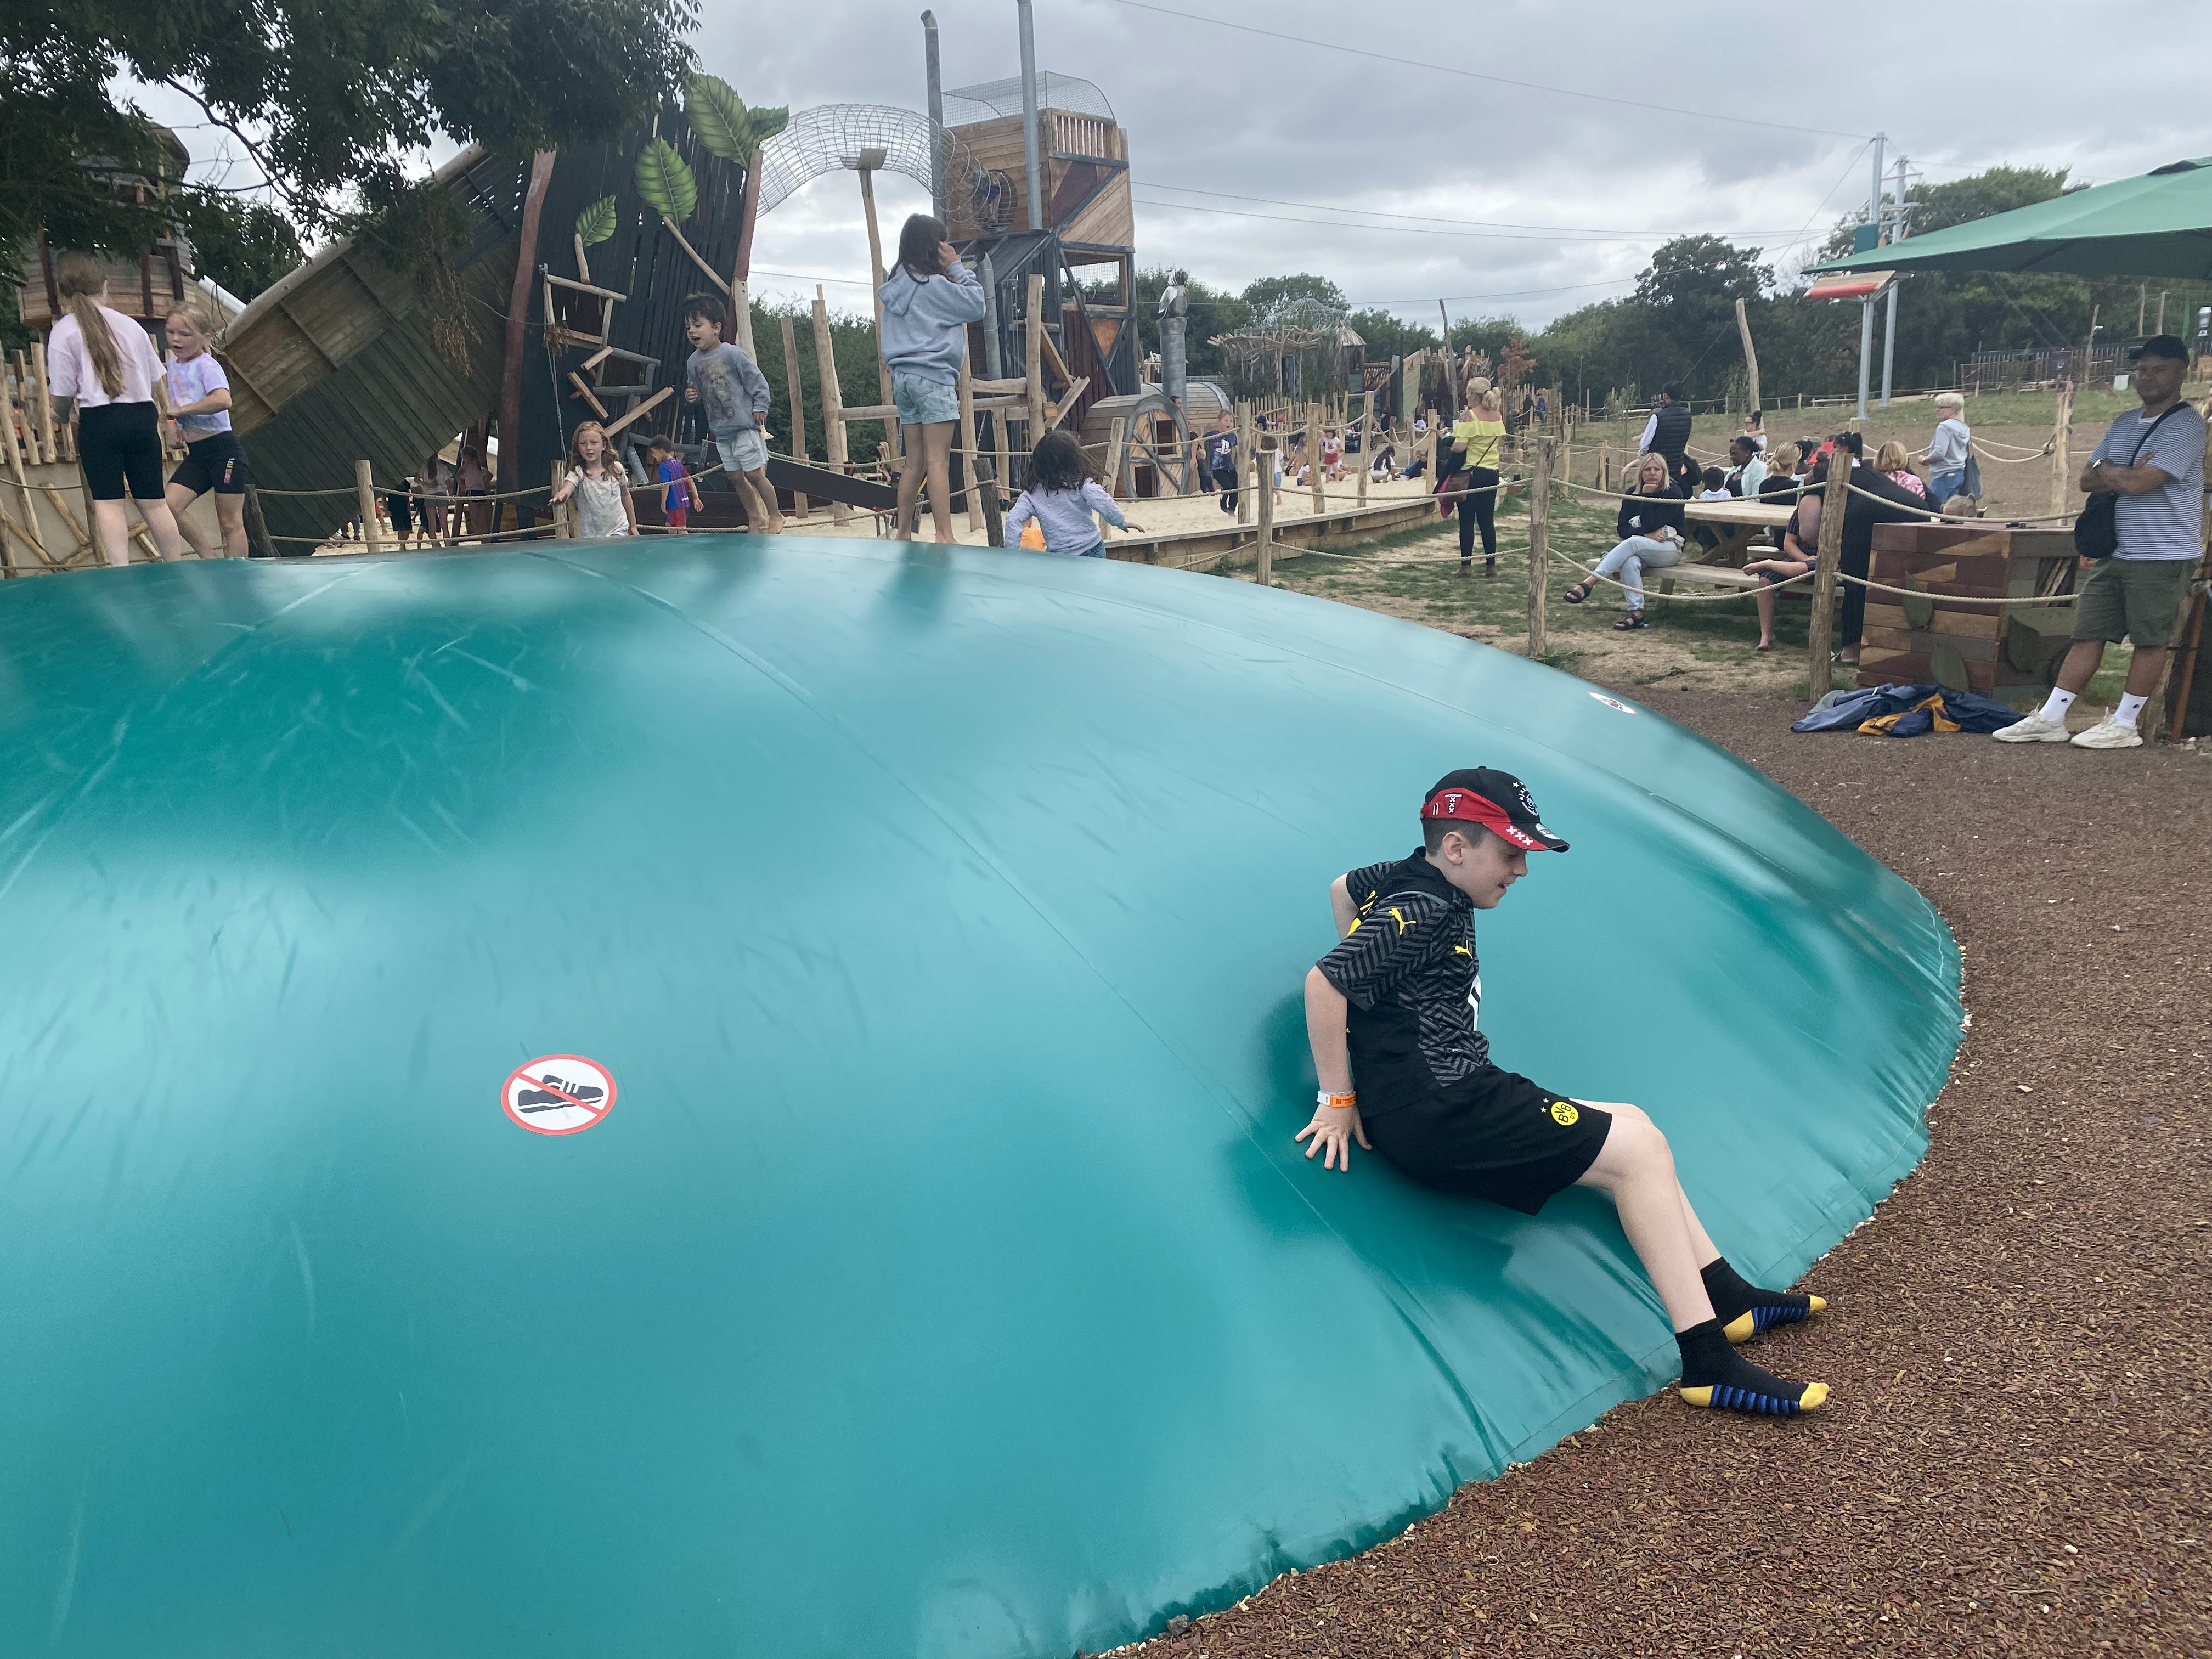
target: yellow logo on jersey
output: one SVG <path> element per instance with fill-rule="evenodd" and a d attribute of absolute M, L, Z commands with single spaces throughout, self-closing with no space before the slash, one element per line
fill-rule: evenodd
<path fill-rule="evenodd" d="M 1553 1101 L 1550 1109 L 1550 1114 L 1556 1122 L 1564 1127 L 1571 1127 L 1578 1121 L 1579 1110 L 1574 1103 L 1563 1100 Z"/>
<path fill-rule="evenodd" d="M 1472 952 L 1467 946 L 1453 946 L 1453 953 L 1471 957 Z"/>
<path fill-rule="evenodd" d="M 1413 924 L 1407 920 L 1401 910 L 1395 908 L 1390 908 L 1387 913 L 1397 921 L 1400 933 L 1406 931 Z"/>

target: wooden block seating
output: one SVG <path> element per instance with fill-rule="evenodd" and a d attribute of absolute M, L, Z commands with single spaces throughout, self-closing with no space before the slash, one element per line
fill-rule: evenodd
<path fill-rule="evenodd" d="M 2070 637 L 2071 608 L 2064 605 L 1998 606 L 1963 602 L 1978 599 L 2062 599 L 2072 593 L 2076 562 L 2069 530 L 1923 523 L 1881 526 L 1874 532 L 1870 580 L 1911 593 L 1869 592 L 1857 684 L 1932 683 L 2023 703 L 2039 698 L 2050 684 Z"/>

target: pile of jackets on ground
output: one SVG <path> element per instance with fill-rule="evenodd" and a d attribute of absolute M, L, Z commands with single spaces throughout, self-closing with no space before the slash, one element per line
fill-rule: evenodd
<path fill-rule="evenodd" d="M 1790 729 L 1799 732 L 1854 730 L 1862 733 L 1906 738 L 1931 732 L 1988 734 L 2023 719 L 2021 713 L 1980 694 L 1923 684 L 1908 685 L 1889 685 L 1831 692 Z"/>

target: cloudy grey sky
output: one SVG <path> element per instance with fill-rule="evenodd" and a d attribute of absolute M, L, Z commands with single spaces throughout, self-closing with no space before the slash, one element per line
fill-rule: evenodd
<path fill-rule="evenodd" d="M 1140 264 L 1181 263 L 1202 279 L 1234 289 L 1259 276 L 1310 270 L 1334 278 L 1352 299 L 1433 322 L 1441 295 L 1454 316 L 1511 313 L 1534 325 L 1588 301 L 1626 294 L 1657 241 L 1675 232 L 1711 232 L 1765 246 L 1785 269 L 1868 192 L 1867 137 L 1880 128 L 1935 183 L 1997 162 L 2064 167 L 2104 181 L 2212 149 L 2203 99 L 2172 79 L 2163 109 L 2145 70 L 2203 32 L 2202 10 L 2180 0 L 2150 0 L 2120 27 L 2080 27 L 2081 13 L 2039 1 L 1868 11 L 1875 27 L 1843 32 L 1810 9 L 1792 34 L 1775 28 L 1771 9 L 1701 3 L 1665 11 L 1622 4 L 1387 8 L 1345 0 L 1209 0 L 1199 21 L 1109 0 L 1036 0 L 1038 66 L 1095 81 L 1130 136 Z M 699 55 L 752 103 L 925 105 L 920 4 L 828 0 L 776 8 L 772 29 L 752 7 L 705 0 Z M 867 259 L 853 175 L 827 177 L 762 221 L 756 254 L 757 292 L 811 298 L 811 283 L 771 271 L 863 280 Z M 936 0 L 948 88 L 1014 76 L 1019 61 L 1014 0 Z M 1633 101 L 1618 103 L 1516 88 L 1419 65 L 1438 65 Z M 926 200 L 896 180 L 878 198 L 890 225 Z M 1632 106 L 1633 102 L 1715 112 L 1775 126 Z M 861 288 L 825 284 L 831 304 L 860 305 Z M 1310 46 L 1262 37 L 1254 28 L 1333 45 Z"/>
<path fill-rule="evenodd" d="M 1761 245 L 1785 273 L 1869 191 L 1868 137 L 1879 129 L 1932 182 L 2000 163 L 2062 167 L 2101 182 L 2212 150 L 2204 96 L 2170 67 L 2202 52 L 2205 23 L 2197 0 L 2145 0 L 2122 26 L 2042 0 L 1868 11 L 1869 26 L 1844 31 L 1812 9 L 1786 34 L 1765 9 L 1701 1 L 1677 9 L 1507 0 L 1491 7 L 1385 7 L 1350 0 L 1205 0 L 1195 17 L 1114 0 L 1036 0 L 1038 65 L 1097 83 L 1129 134 L 1141 265 L 1176 264 L 1230 289 L 1261 276 L 1306 270 L 1333 277 L 1353 301 L 1433 323 L 1441 296 L 1454 317 L 1513 314 L 1534 326 L 1588 301 L 1626 294 L 1658 240 L 1692 231 Z M 705 0 L 696 46 L 703 64 L 759 105 L 927 104 L 916 0 L 809 0 L 765 6 Z M 808 301 L 817 279 L 836 309 L 865 307 L 867 257 L 854 174 L 822 179 L 762 220 L 755 259 L 757 294 Z M 1011 76 L 1019 70 L 1015 0 L 935 0 L 948 88 Z M 211 157 L 218 145 L 173 94 L 137 89 L 149 110 Z M 878 185 L 887 238 L 927 193 L 895 177 Z M 1595 96 L 1507 85 L 1483 75 Z"/>

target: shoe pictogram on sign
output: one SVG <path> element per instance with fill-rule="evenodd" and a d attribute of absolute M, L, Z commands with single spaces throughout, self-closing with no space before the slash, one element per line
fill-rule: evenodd
<path fill-rule="evenodd" d="M 615 1101 L 616 1085 L 610 1073 L 595 1061 L 575 1055 L 556 1054 L 532 1060 L 510 1074 L 502 1090 L 502 1105 L 508 1116 L 520 1126 L 540 1134 L 562 1135 L 578 1133 L 601 1122 Z"/>

